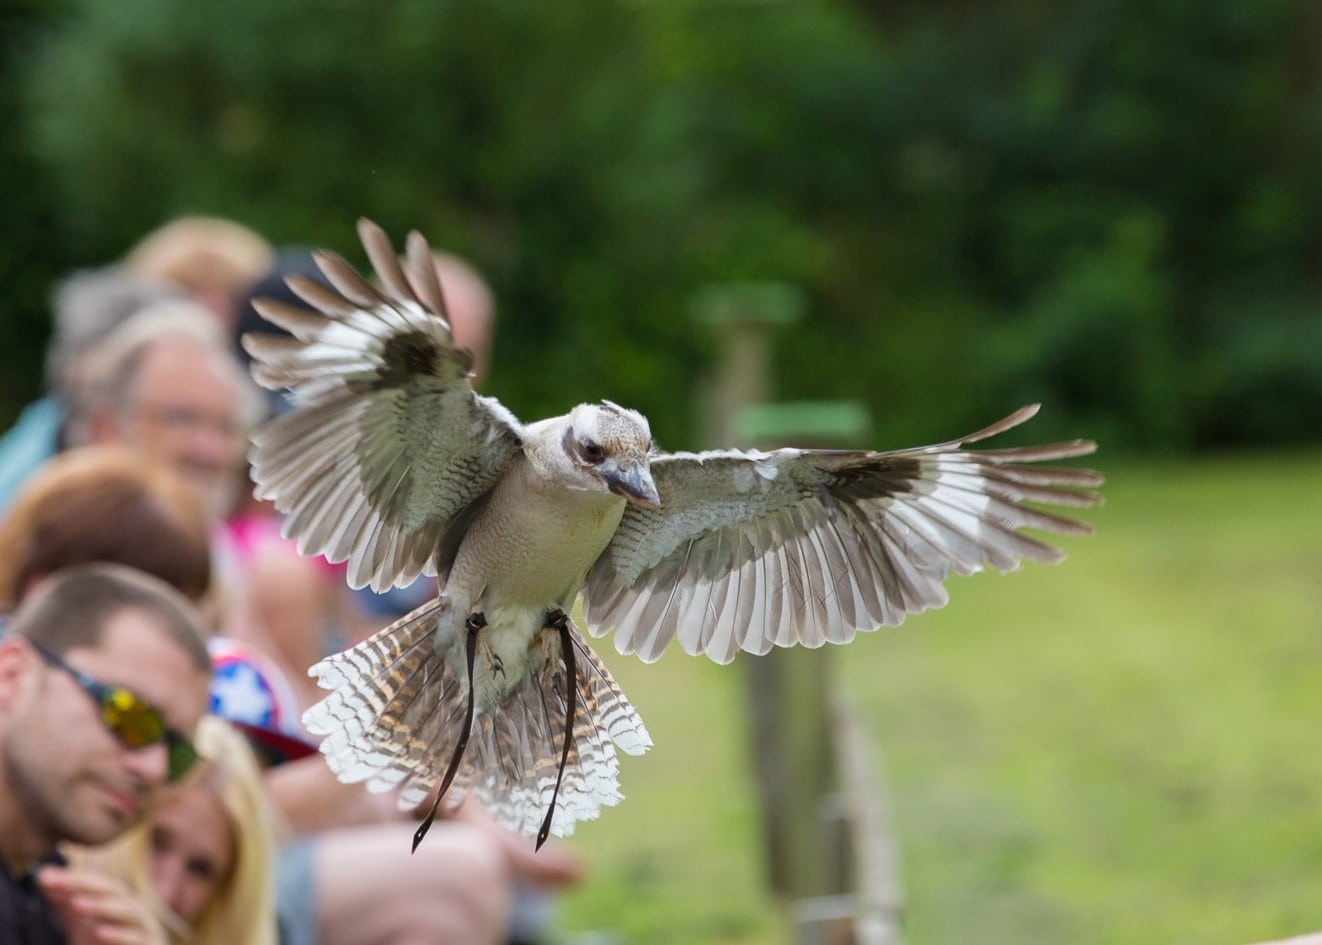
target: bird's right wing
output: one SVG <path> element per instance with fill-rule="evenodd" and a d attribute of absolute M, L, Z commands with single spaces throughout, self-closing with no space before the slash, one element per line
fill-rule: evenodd
<path fill-rule="evenodd" d="M 1027 527 L 1062 534 L 1088 534 L 1089 525 L 1034 506 L 1086 507 L 1097 504 L 1101 476 L 1091 470 L 1037 465 L 1092 453 L 1095 444 L 1081 440 L 1043 446 L 997 450 L 970 450 L 967 445 L 1007 430 L 1033 416 L 1037 407 L 1028 407 L 975 434 L 931 446 L 884 452 L 781 449 L 770 452 L 733 450 L 657 456 L 650 465 L 661 500 L 659 509 L 630 504 L 611 542 L 587 576 L 584 609 L 589 631 L 598 636 L 615 629 L 616 649 L 653 661 L 676 635 L 685 651 L 728 663 L 741 650 L 763 654 L 772 647 L 847 642 L 857 631 L 901 623 L 906 615 L 946 603 L 945 580 L 951 572 L 968 574 L 989 566 L 1007 572 L 1025 559 L 1053 562 L 1064 556 L 1056 547 L 1020 532 Z"/>
<path fill-rule="evenodd" d="M 522 445 L 523 428 L 517 419 L 494 399 L 478 396 L 469 384 L 470 355 L 454 345 L 431 252 L 421 234 L 410 233 L 406 275 L 382 229 L 362 219 L 358 230 L 383 288 L 375 288 L 335 253 L 316 253 L 317 263 L 334 288 L 294 275 L 288 283 L 311 309 L 267 301 L 257 303 L 259 312 L 293 336 L 250 333 L 242 341 L 253 358 L 253 377 L 266 388 L 292 391 L 295 408 L 274 418 L 254 435 L 251 457 L 257 497 L 271 499 L 285 517 L 284 534 L 297 538 L 300 553 L 324 555 L 333 562 L 348 561 L 348 582 L 356 588 L 369 584 L 378 591 L 406 585 L 423 573 L 436 574 L 436 550 L 452 541 Z"/>

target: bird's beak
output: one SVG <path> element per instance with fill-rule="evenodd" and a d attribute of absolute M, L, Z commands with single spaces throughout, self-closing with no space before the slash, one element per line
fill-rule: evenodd
<path fill-rule="evenodd" d="M 623 497 L 627 500 L 643 507 L 660 508 L 660 498 L 652 476 L 645 462 L 634 462 L 623 468 L 601 468 L 601 474 L 610 492 Z"/>

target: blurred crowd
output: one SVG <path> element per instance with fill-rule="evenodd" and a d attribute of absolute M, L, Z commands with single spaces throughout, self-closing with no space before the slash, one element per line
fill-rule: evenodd
<path fill-rule="evenodd" d="M 531 841 L 499 828 L 471 803 L 459 805 L 412 855 L 413 812 L 399 809 L 393 796 L 337 783 L 299 722 L 303 711 L 321 696 L 306 671 L 323 656 L 360 640 L 437 592 L 434 579 L 382 595 L 348 589 L 340 566 L 300 555 L 270 505 L 254 498 L 246 459 L 248 434 L 285 403 L 251 384 L 239 338 L 246 332 L 274 331 L 252 304 L 263 297 L 301 305 L 284 281 L 291 273 L 325 281 L 306 248 L 274 248 L 262 236 L 230 220 L 190 217 L 166 222 L 111 265 L 70 274 L 52 293 L 52 334 L 46 357 L 47 390 L 0 439 L 0 644 L 0 851 L 11 888 L 33 892 L 68 942 L 124 941 L 312 945 L 535 942 L 548 941 L 550 897 L 581 876 L 579 860 L 553 842 L 534 856 Z M 101 565 L 142 571 L 188 601 L 207 639 L 207 709 L 190 740 L 200 760 L 176 780 L 162 767 L 160 794 L 112 831 L 57 829 L 65 814 L 54 809 L 60 774 L 49 754 L 67 750 L 22 737 L 51 719 L 39 700 L 23 715 L 23 674 L 64 670 L 99 702 L 103 721 L 124 746 L 133 731 L 114 699 L 118 687 L 151 692 L 153 666 L 132 665 L 136 677 L 95 680 L 85 666 L 101 639 L 46 644 L 41 615 L 61 602 L 53 581 Z M 457 343 L 475 353 L 475 384 L 486 367 L 495 313 L 493 296 L 478 271 L 457 256 L 435 256 Z M 52 825 L 32 836 L 60 841 L 53 850 L 11 850 L 2 828 L 21 821 Z M 12 789 L 25 780 L 48 785 L 44 792 Z"/>

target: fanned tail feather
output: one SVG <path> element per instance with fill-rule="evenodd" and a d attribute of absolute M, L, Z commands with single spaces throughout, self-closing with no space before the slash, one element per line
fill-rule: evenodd
<path fill-rule="evenodd" d="M 333 692 L 304 713 L 303 721 L 309 732 L 326 736 L 320 747 L 332 771 L 345 783 L 365 782 L 370 791 L 401 789 L 401 797 L 425 796 L 438 775 L 433 758 L 438 746 L 454 746 L 462 721 L 468 681 L 458 678 L 435 645 L 435 626 L 445 601 L 435 600 L 419 608 L 357 645 L 320 661 L 309 672 L 319 685 Z"/>
<path fill-rule="evenodd" d="M 399 807 L 411 810 L 426 800 L 437 785 L 459 739 L 469 686 L 435 646 L 435 627 L 445 601 L 441 599 L 420 608 L 356 646 L 319 662 L 310 673 L 331 694 L 304 714 L 308 731 L 326 736 L 320 748 L 339 780 L 365 783 L 372 791 L 399 790 Z M 478 706 L 469 743 L 450 792 L 455 803 L 470 791 L 498 823 L 533 837 L 550 805 L 561 757 L 567 709 L 565 667 L 556 630 L 544 629 L 532 643 L 531 674 L 495 707 Z M 618 751 L 637 756 L 653 744 L 642 721 L 600 659 L 571 624 L 570 632 L 576 656 L 578 709 L 573 738 L 551 825 L 551 834 L 567 837 L 578 821 L 595 819 L 603 808 L 620 802 Z"/>
<path fill-rule="evenodd" d="M 469 748 L 469 763 L 461 768 L 455 784 L 472 793 L 497 822 L 528 836 L 535 836 L 551 802 L 563 746 L 563 734 L 567 711 L 565 669 L 556 632 L 545 628 L 532 645 L 539 653 L 528 681 L 509 694 L 493 714 L 479 713 Z M 635 756 L 644 753 L 653 745 L 642 721 L 601 660 L 571 623 L 570 631 L 578 666 L 577 693 L 578 705 L 574 733 L 551 824 L 551 835 L 570 836 L 577 822 L 596 819 L 603 807 L 616 806 L 623 797 L 619 784 L 618 751 Z"/>

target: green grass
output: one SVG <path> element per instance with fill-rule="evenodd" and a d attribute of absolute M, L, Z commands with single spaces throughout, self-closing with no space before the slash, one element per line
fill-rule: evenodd
<path fill-rule="evenodd" d="M 908 944 L 1238 945 L 1322 927 L 1322 457 L 1277 456 L 1110 468 L 1105 507 L 1093 513 L 1097 536 L 1068 542 L 1070 560 L 1058 567 L 1030 566 L 1012 576 L 982 575 L 953 581 L 951 605 L 826 653 L 860 706 L 879 750 L 901 846 Z M 564 929 L 611 929 L 626 943 L 788 943 L 782 909 L 763 892 L 757 813 L 750 778 L 742 672 L 671 653 L 651 668 L 609 652 L 607 657 L 653 732 L 657 748 L 621 766 L 625 803 L 582 828 L 572 842 L 593 867 L 589 881 L 566 898 Z"/>
<path fill-rule="evenodd" d="M 563 925 L 568 929 L 605 929 L 632 945 L 678 945 L 682 943 L 774 943 L 783 941 L 778 910 L 764 890 L 757 809 L 754 800 L 740 670 L 736 666 L 723 667 L 687 656 L 677 649 L 649 667 L 632 657 L 620 657 L 604 639 L 598 646 L 648 726 L 656 747 L 643 757 L 622 759 L 621 782 L 626 798 L 618 808 L 605 810 L 599 821 L 581 825 L 570 842 L 591 866 L 589 881 L 567 897 Z"/>

